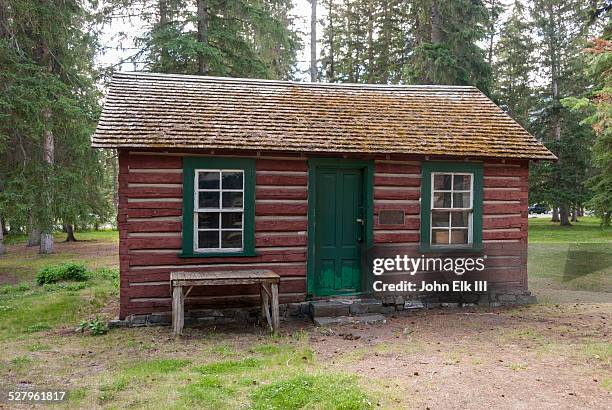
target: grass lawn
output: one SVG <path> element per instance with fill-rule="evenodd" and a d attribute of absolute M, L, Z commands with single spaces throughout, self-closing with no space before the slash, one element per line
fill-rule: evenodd
<path fill-rule="evenodd" d="M 579 221 L 569 226 L 562 227 L 557 223 L 552 223 L 549 218 L 529 218 L 529 243 L 612 243 L 612 228 L 604 229 L 600 228 L 600 219 L 595 217 L 581 217 Z"/>
<path fill-rule="evenodd" d="M 563 227 L 550 222 L 548 218 L 529 218 L 529 251 L 528 270 L 531 290 L 539 296 L 541 300 L 551 302 L 589 301 L 598 302 L 610 301 L 612 289 L 612 229 L 601 229 L 599 219 L 592 217 L 585 217 L 568 227 Z M 591 293 L 581 293 L 583 290 Z"/>
<path fill-rule="evenodd" d="M 505 309 L 447 309 L 417 312 L 389 318 L 385 325 L 315 328 L 308 320 L 283 323 L 281 337 L 272 337 L 259 327 L 186 328 L 183 339 L 171 339 L 168 327 L 113 329 L 100 337 L 74 331 L 81 320 L 116 315 L 118 291 L 112 272 L 117 268 L 117 232 L 76 233 L 80 243 L 57 243 L 57 254 L 43 257 L 24 245 L 25 238 L 9 238 L 9 254 L 0 258 L 0 341 L 4 350 L 0 362 L 0 386 L 30 385 L 48 389 L 64 388 L 70 392 L 69 401 L 55 405 L 62 408 L 182 408 L 319 409 L 515 407 L 536 408 L 546 407 L 605 408 L 612 392 L 612 343 L 609 324 L 612 314 L 612 231 L 601 231 L 595 218 L 582 218 L 578 224 L 561 229 L 542 219 L 530 219 L 530 287 L 543 304 Z M 69 261 L 85 264 L 92 273 L 88 281 L 42 286 L 35 285 L 34 276 L 42 266 Z"/>

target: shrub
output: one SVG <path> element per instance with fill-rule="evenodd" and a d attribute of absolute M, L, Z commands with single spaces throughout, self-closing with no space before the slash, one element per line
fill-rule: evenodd
<path fill-rule="evenodd" d="M 110 280 L 112 283 L 113 287 L 118 289 L 119 287 L 119 270 L 117 269 L 103 267 L 98 269 L 94 272 L 96 276 L 106 280 Z"/>
<path fill-rule="evenodd" d="M 88 329 L 91 336 L 97 336 L 105 334 L 108 332 L 108 327 L 105 320 L 100 318 L 98 315 L 96 318 L 90 321 L 85 320 L 80 323 L 76 330 L 84 333 Z"/>
<path fill-rule="evenodd" d="M 89 275 L 85 266 L 81 264 L 71 263 L 65 263 L 65 264 L 46 266 L 41 269 L 36 275 L 36 281 L 38 285 L 49 284 L 67 280 L 80 281 L 84 281 L 88 279 Z"/>

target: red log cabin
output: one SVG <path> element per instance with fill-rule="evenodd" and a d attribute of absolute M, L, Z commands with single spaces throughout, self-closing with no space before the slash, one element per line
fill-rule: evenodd
<path fill-rule="evenodd" d="M 373 292 L 372 283 L 382 277 L 385 282 L 432 277 L 432 271 L 410 275 L 398 269 L 376 278 L 371 264 L 375 258 L 405 254 L 415 258 L 472 256 L 486 257 L 485 269 L 463 274 L 463 279 L 488 281 L 485 296 L 461 293 L 457 302 L 516 301 L 507 295 L 527 295 L 527 239 L 528 173 L 530 160 L 555 160 L 555 156 L 476 88 L 460 86 L 408 86 L 306 83 L 143 73 L 115 73 L 93 141 L 93 147 L 117 149 L 119 159 L 120 317 L 171 311 L 170 272 L 269 269 L 280 275 L 280 304 L 349 295 L 369 295 L 393 304 L 419 297 L 430 302 L 443 302 L 438 295 Z M 196 289 L 187 300 L 187 309 L 246 306 L 258 303 L 258 289 L 247 285 Z"/>

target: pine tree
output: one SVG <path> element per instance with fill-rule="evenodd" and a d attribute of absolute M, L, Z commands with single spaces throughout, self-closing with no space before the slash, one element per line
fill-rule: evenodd
<path fill-rule="evenodd" d="M 588 185 L 592 189 L 593 195 L 585 204 L 600 217 L 602 226 L 609 227 L 612 221 L 612 90 L 612 42 L 607 35 L 594 41 L 586 50 L 588 54 L 585 61 L 587 75 L 592 79 L 594 86 L 583 98 L 568 97 L 562 101 L 564 105 L 575 111 L 588 114 L 582 123 L 591 125 L 597 137 L 592 153 L 592 158 L 596 173 L 589 181 Z"/>
<path fill-rule="evenodd" d="M 488 94 L 490 85 L 490 69 L 485 60 L 485 52 L 477 43 L 485 38 L 488 19 L 488 12 L 481 0 L 452 0 L 448 1 L 434 0 L 416 0 L 412 3 L 411 14 L 413 25 L 412 31 L 415 47 L 408 64 L 409 77 L 413 82 L 423 84 L 440 84 L 473 85 Z"/>
<path fill-rule="evenodd" d="M 84 218 L 91 219 L 89 204 L 101 193 L 99 179 L 84 180 L 85 173 L 100 172 L 99 152 L 90 149 L 90 139 L 99 110 L 99 95 L 95 83 L 96 73 L 93 69 L 93 57 L 95 38 L 90 34 L 85 34 L 85 25 L 90 15 L 79 1 L 58 0 L 42 2 L 31 0 L 15 0 L 3 7 L 3 34 L 0 39 L 0 83 L 3 89 L 0 98 L 0 137 L 3 160 L 0 164 L 0 180 L 5 181 L 0 194 L 0 208 L 11 226 L 29 226 L 41 232 L 40 253 L 53 252 L 53 231 L 59 222 L 66 224 L 76 223 L 64 210 L 71 208 L 79 209 Z"/>
<path fill-rule="evenodd" d="M 532 174 L 534 186 L 542 188 L 539 192 L 535 189 L 536 194 L 544 197 L 553 207 L 553 221 L 558 221 L 563 225 L 570 225 L 569 217 L 571 209 L 580 205 L 584 198 L 583 186 L 587 176 L 588 160 L 590 153 L 585 150 L 577 150 L 576 147 L 591 147 L 592 134 L 583 126 L 578 126 L 578 117 L 562 107 L 561 99 L 566 96 L 573 95 L 575 90 L 586 88 L 586 82 L 580 68 L 579 50 L 586 39 L 586 26 L 584 4 L 577 0 L 533 0 L 531 13 L 538 38 L 537 47 L 541 57 L 539 64 L 542 69 L 540 74 L 547 79 L 547 86 L 540 91 L 538 117 L 533 126 L 535 133 L 559 158 L 555 164 L 543 164 L 534 168 Z"/>
<path fill-rule="evenodd" d="M 407 81 L 403 67 L 406 62 L 409 48 L 409 40 L 407 3 L 397 0 L 374 1 L 370 0 L 326 0 L 321 3 L 327 15 L 324 25 L 322 39 L 322 56 L 320 76 L 330 82 L 377 83 L 399 83 Z"/>
<path fill-rule="evenodd" d="M 292 20 L 288 17 L 291 6 L 290 0 L 266 0 L 256 1 L 234 0 L 192 0 L 188 2 L 177 0 L 145 0 L 145 9 L 153 9 L 156 13 L 144 13 L 140 16 L 146 21 L 150 28 L 143 38 L 137 38 L 137 44 L 142 50 L 135 56 L 136 60 L 144 59 L 144 69 L 155 72 L 280 79 L 288 79 L 292 77 L 299 42 L 296 33 L 291 30 Z"/>
<path fill-rule="evenodd" d="M 493 96 L 496 101 L 509 115 L 524 127 L 528 128 L 530 123 L 529 112 L 534 103 L 532 84 L 532 78 L 536 69 L 533 55 L 534 43 L 530 34 L 531 28 L 526 18 L 524 7 L 520 0 L 514 2 L 511 15 L 503 25 L 500 31 L 500 38 L 494 50 L 496 60 L 493 69 Z"/>

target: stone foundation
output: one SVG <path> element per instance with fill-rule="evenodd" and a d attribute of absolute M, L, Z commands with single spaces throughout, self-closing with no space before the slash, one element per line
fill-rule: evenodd
<path fill-rule="evenodd" d="M 493 292 L 480 294 L 472 293 L 459 294 L 455 293 L 428 295 L 420 295 L 416 297 L 396 296 L 388 295 L 376 298 L 382 302 L 382 306 L 374 306 L 374 308 L 366 308 L 368 313 L 392 314 L 396 312 L 418 309 L 471 307 L 495 307 L 532 304 L 537 303 L 537 298 L 529 292 L 520 291 L 499 293 Z M 228 324 L 255 324 L 260 323 L 260 306 L 245 308 L 207 309 L 185 310 L 185 326 Z M 171 325 L 171 311 L 144 315 L 130 315 L 124 320 L 115 319 L 109 322 L 109 327 L 133 327 L 167 325 Z M 281 304 L 279 307 L 281 319 L 300 318 L 312 318 L 311 305 L 309 301 L 297 303 Z M 360 303 L 346 306 L 346 315 L 356 315 L 365 313 L 358 310 L 367 306 L 367 300 Z"/>

